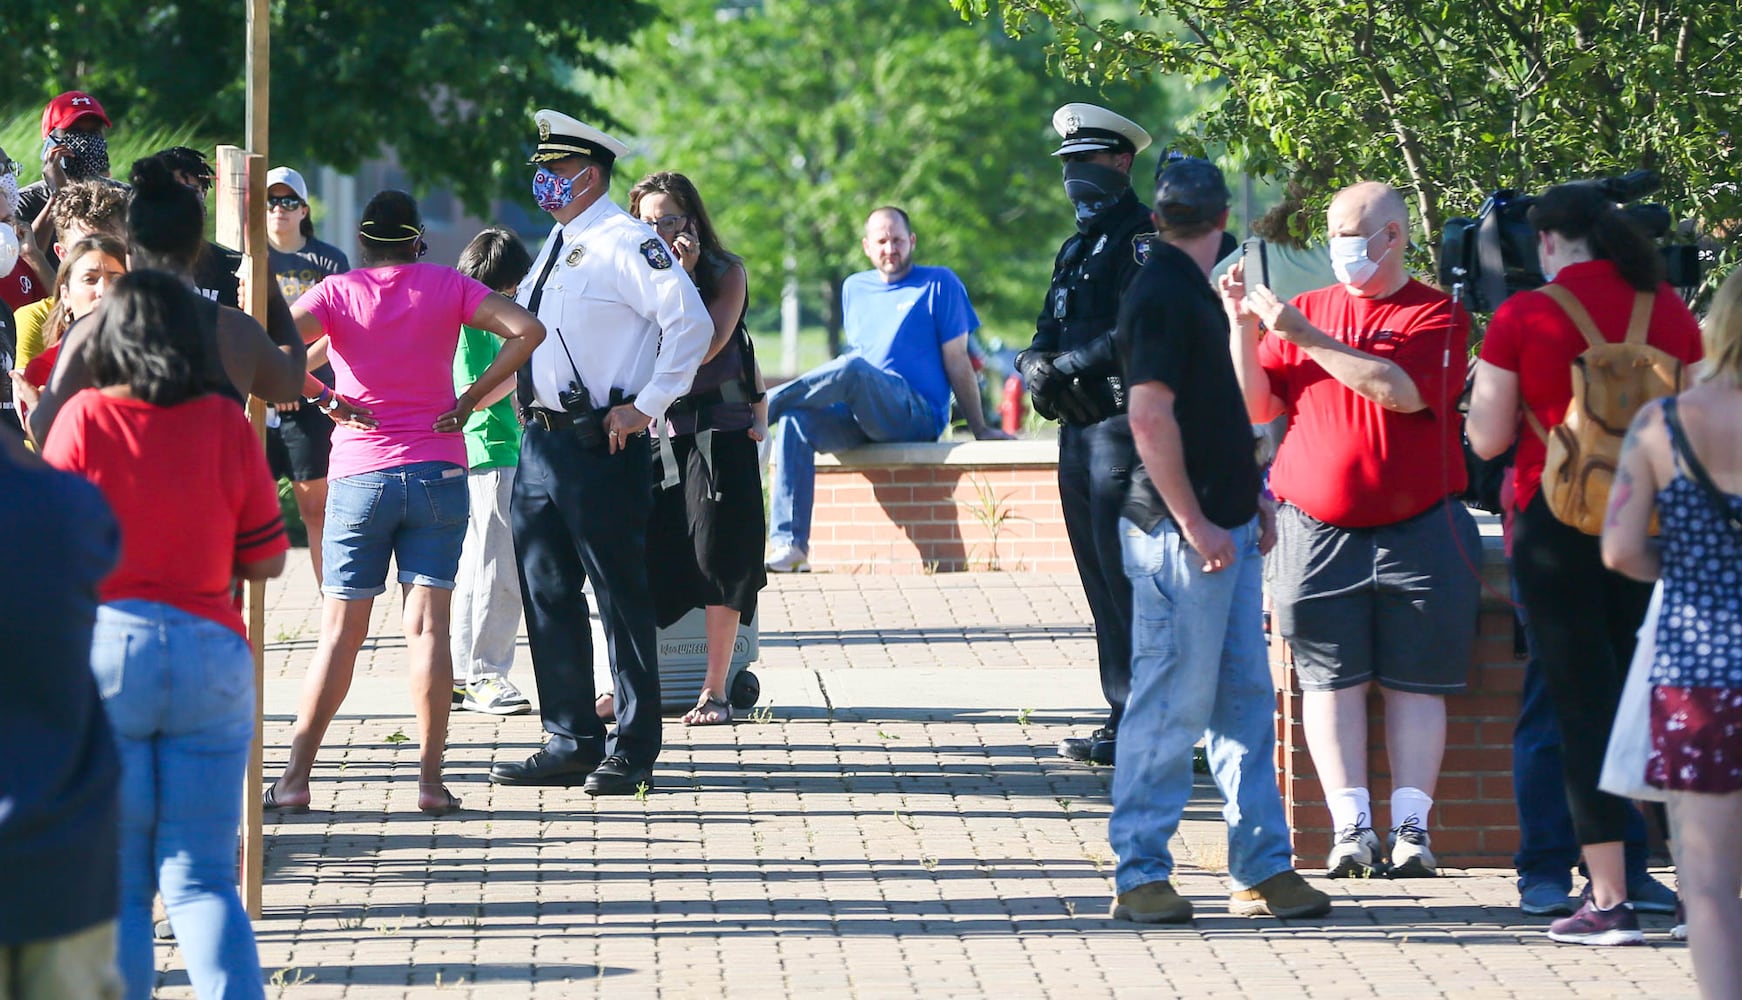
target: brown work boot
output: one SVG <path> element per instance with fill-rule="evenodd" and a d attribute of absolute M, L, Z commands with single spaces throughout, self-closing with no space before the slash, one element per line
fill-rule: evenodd
<path fill-rule="evenodd" d="M 1234 892 L 1229 901 L 1230 912 L 1242 916 L 1273 916 L 1281 918 L 1322 917 L 1331 911 L 1331 900 L 1327 894 L 1310 886 L 1298 873 L 1291 869 L 1271 877 L 1251 888 Z"/>
<path fill-rule="evenodd" d="M 1117 896 L 1111 910 L 1111 919 L 1143 923 L 1186 923 L 1192 921 L 1193 907 L 1189 900 L 1179 895 L 1170 882 L 1164 880 L 1143 885 Z"/>

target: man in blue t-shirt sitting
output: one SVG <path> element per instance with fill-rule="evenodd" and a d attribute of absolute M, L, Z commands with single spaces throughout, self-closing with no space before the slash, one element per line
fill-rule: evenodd
<path fill-rule="evenodd" d="M 967 349 L 967 336 L 979 323 L 961 280 L 947 268 L 913 265 L 914 235 L 907 214 L 896 206 L 874 209 L 866 221 L 862 247 L 875 269 L 848 276 L 842 290 L 844 331 L 850 350 L 842 356 L 771 391 L 768 397 L 768 420 L 779 431 L 779 457 L 772 478 L 769 570 L 779 572 L 807 571 L 816 453 L 842 451 L 866 442 L 934 441 L 947 425 L 949 396 L 952 390 L 976 439 L 1011 437 L 986 423 Z"/>

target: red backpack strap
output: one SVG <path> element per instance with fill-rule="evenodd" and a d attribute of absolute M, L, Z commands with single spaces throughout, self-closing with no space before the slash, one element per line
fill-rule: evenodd
<path fill-rule="evenodd" d="M 1599 331 L 1587 310 L 1566 287 L 1551 283 L 1536 289 L 1555 302 L 1564 312 L 1587 341 L 1592 348 L 1602 346 L 1608 342 Z M 1634 316 L 1638 316 L 1638 305 L 1636 301 Z M 1649 318 L 1649 306 L 1646 313 Z"/>

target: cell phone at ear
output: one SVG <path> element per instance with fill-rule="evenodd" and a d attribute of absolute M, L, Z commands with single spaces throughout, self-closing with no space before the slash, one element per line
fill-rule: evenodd
<path fill-rule="evenodd" d="M 1245 261 L 1245 284 L 1249 287 L 1260 285 L 1270 287 L 1270 277 L 1268 269 L 1267 248 L 1265 241 L 1258 237 L 1250 237 L 1242 243 L 1242 254 Z"/>

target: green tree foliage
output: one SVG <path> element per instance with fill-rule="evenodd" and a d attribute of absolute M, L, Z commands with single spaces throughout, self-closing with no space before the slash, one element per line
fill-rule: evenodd
<path fill-rule="evenodd" d="M 450 185 L 474 208 L 525 178 L 516 153 L 529 144 L 531 112 L 550 105 L 599 121 L 611 121 L 573 82 L 580 74 L 609 75 L 605 53 L 631 36 L 654 12 L 643 0 L 561 4 L 522 0 L 382 2 L 378 0 L 322 0 L 318 3 L 272 2 L 271 157 L 274 163 L 325 163 L 345 170 L 392 149 L 412 179 Z M 187 123 L 223 141 L 241 144 L 244 125 L 245 3 L 234 0 L 182 0 L 176 3 L 141 3 L 128 0 L 6 0 L 2 22 L 9 42 L 9 72 L 0 77 L 0 108 L 36 107 L 63 89 L 84 89 L 98 96 L 121 132 L 131 122 Z"/>
<path fill-rule="evenodd" d="M 1390 179 L 1409 192 L 1433 237 L 1452 215 L 1473 214 L 1486 193 L 1502 186 L 1532 191 L 1559 181 L 1648 168 L 1661 172 L 1665 185 L 1657 200 L 1724 240 L 1726 254 L 1734 254 L 1735 222 L 1742 219 L 1742 190 L 1734 182 L 1739 160 L 1726 131 L 1742 121 L 1742 17 L 1734 0 L 1467 0 L 1310 0 L 1269 4 L 1232 0 L 1146 0 L 1087 12 L 1078 0 L 951 0 L 965 14 L 998 17 L 1017 35 L 1044 27 L 1057 33 L 1052 52 L 1067 73 L 1088 80 L 1173 75 L 1224 87 L 1195 124 L 1205 142 L 1226 146 L 1257 173 L 1301 178 L 1324 199 L 1340 185 L 1365 177 Z"/>
<path fill-rule="evenodd" d="M 1071 230 L 1071 214 L 1062 193 L 1050 119 L 1055 106 L 1074 99 L 1110 104 L 1164 136 L 1171 132 L 1166 91 L 1114 85 L 1103 92 L 1048 78 L 1041 42 L 1006 38 L 998 29 L 967 24 L 939 0 L 782 0 L 728 7 L 711 0 L 668 0 L 665 19 L 645 30 L 622 70 L 627 105 L 638 109 L 637 129 L 650 145 L 650 169 L 676 169 L 695 180 L 726 243 L 747 259 L 754 297 L 765 305 L 779 294 L 788 257 L 804 290 L 820 292 L 832 337 L 839 330 L 838 287 L 845 275 L 869 266 L 858 245 L 868 211 L 888 203 L 908 210 L 916 229 L 918 262 L 949 266 L 961 274 L 985 322 L 1020 326 L 1033 323 L 1058 245 Z"/>

